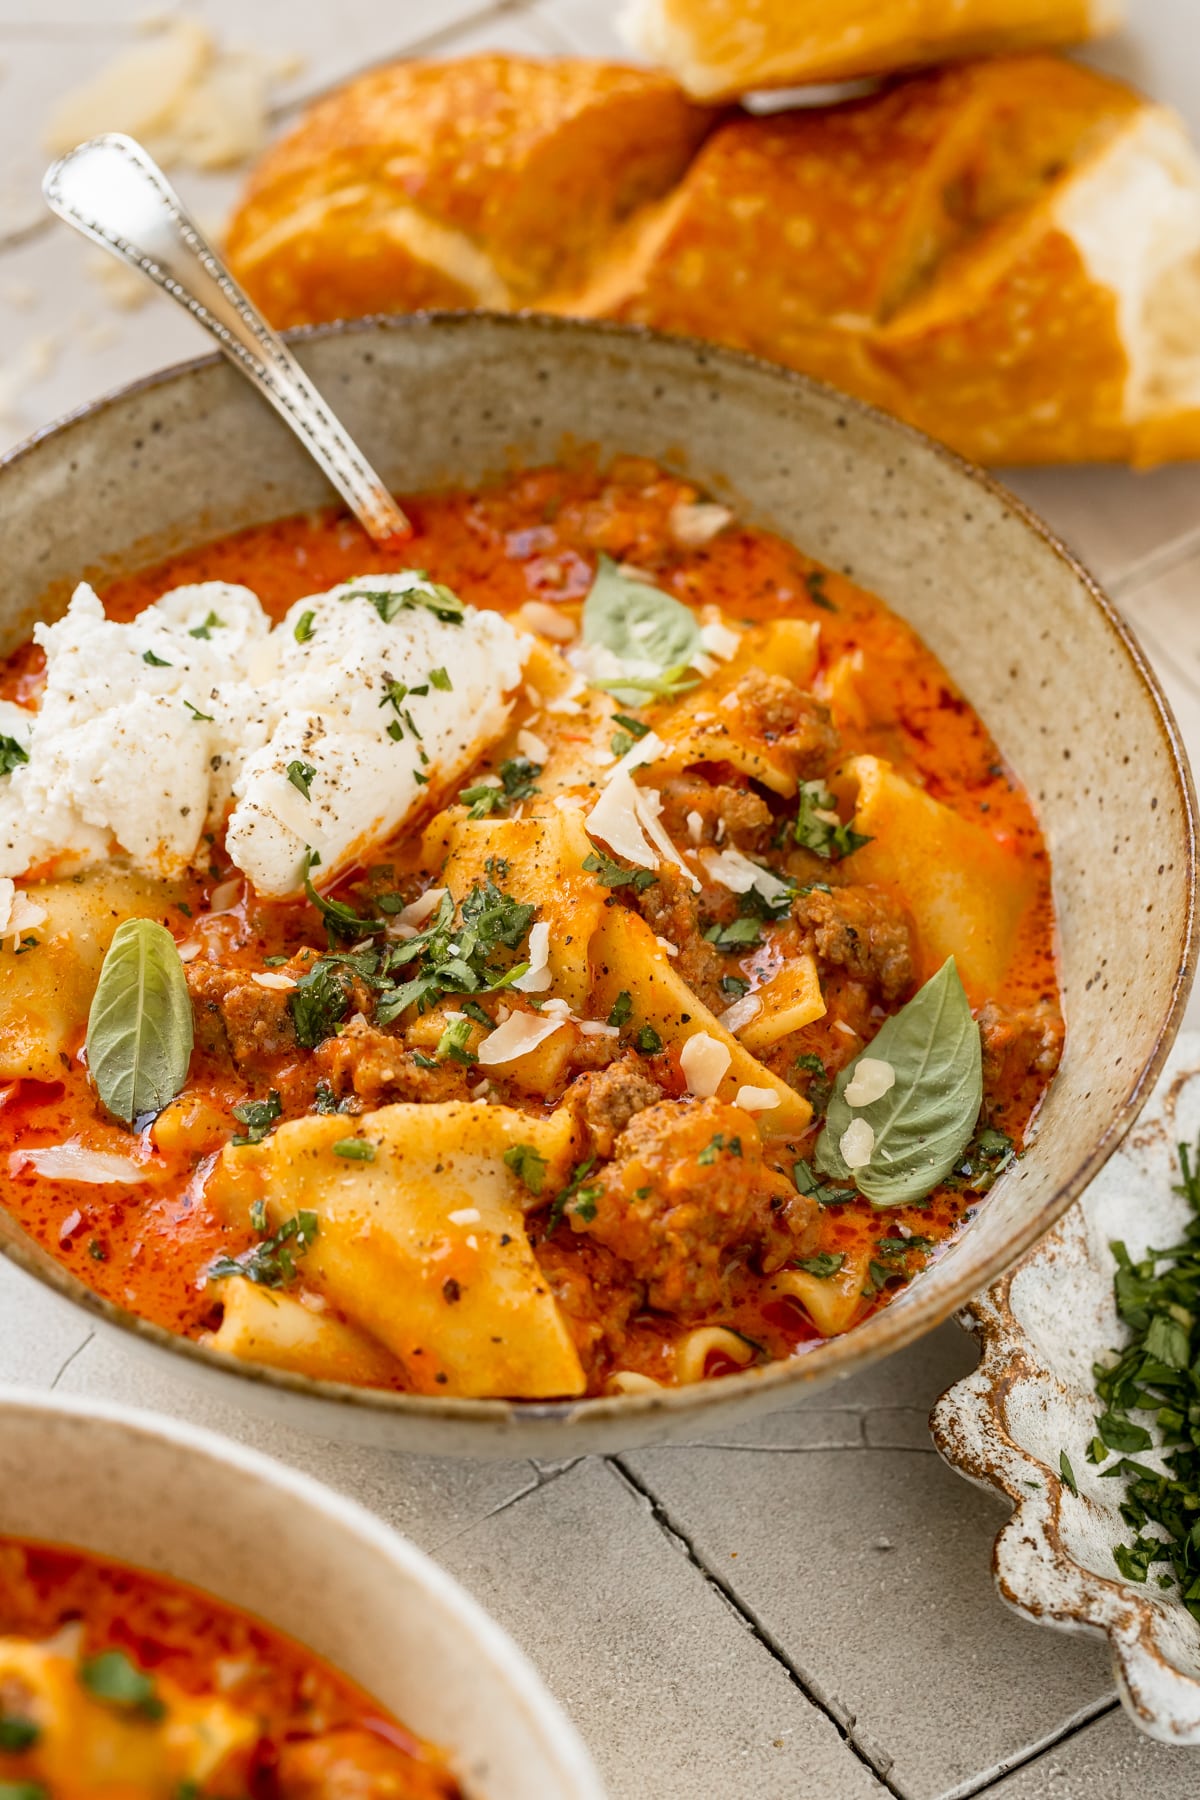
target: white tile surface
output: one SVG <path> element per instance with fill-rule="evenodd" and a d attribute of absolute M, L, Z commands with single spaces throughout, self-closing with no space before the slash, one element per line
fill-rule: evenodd
<path fill-rule="evenodd" d="M 354 1494 L 439 1556 L 516 1634 L 580 1722 L 618 1800 L 941 1800 L 986 1790 L 1009 1800 L 1177 1800 L 1200 1793 L 1200 1758 L 1144 1744 L 1119 1712 L 1076 1726 L 1113 1696 L 1105 1659 L 1095 1646 L 1037 1631 L 1002 1611 L 988 1584 L 988 1548 L 1000 1515 L 993 1500 L 961 1483 L 933 1458 L 924 1419 L 937 1393 L 973 1363 L 972 1345 L 952 1326 L 857 1379 L 700 1445 L 640 1453 L 627 1466 L 655 1506 L 610 1464 L 465 1464 L 357 1451 L 260 1424 L 130 1353 L 0 1260 L 0 1380 L 126 1400 L 197 1419 L 270 1450 Z M 84 268 L 84 251 L 61 229 L 41 225 L 39 131 L 50 101 L 128 38 L 145 12 L 173 10 L 167 0 L 0 0 L 0 433 L 0 447 L 112 386 L 206 346 L 198 331 L 159 301 L 131 314 L 113 309 Z M 1187 741 L 1200 753 L 1200 469 L 1185 466 L 1139 477 L 1122 470 L 1016 471 L 1011 482 L 1120 596 L 1159 670 Z M 298 100 L 358 69 L 416 46 L 626 55 L 614 32 L 619 0 L 514 0 L 339 0 L 335 6 L 284 0 L 172 0 L 210 22 L 225 42 L 301 54 L 303 66 L 277 89 L 282 122 Z M 1200 41 L 1192 0 L 1135 0 L 1137 31 L 1097 54 L 1188 110 L 1200 130 Z M 204 221 L 218 217 L 235 195 L 239 177 L 181 175 L 178 184 Z M 3 247 L 7 230 L 37 225 L 29 241 Z"/>

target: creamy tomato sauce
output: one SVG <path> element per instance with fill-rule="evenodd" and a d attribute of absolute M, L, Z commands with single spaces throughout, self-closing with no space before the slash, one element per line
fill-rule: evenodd
<path fill-rule="evenodd" d="M 800 618 L 819 626 L 818 696 L 836 669 L 855 668 L 853 704 L 837 709 L 838 757 L 873 754 L 965 819 L 978 823 L 1019 864 L 1028 889 L 1015 950 L 999 988 L 975 1007 L 984 1029 L 985 1122 L 992 1154 L 918 1204 L 880 1211 L 859 1197 L 823 1194 L 803 1255 L 855 1257 L 867 1271 L 852 1317 L 857 1323 L 912 1280 L 980 1202 L 1001 1135 L 1019 1152 L 1057 1059 L 1062 1033 L 1048 859 L 1034 812 L 985 727 L 915 632 L 876 598 L 768 532 L 733 524 L 698 549 L 681 548 L 669 529 L 672 507 L 697 498 L 689 484 L 630 458 L 607 470 L 553 467 L 515 475 L 477 492 L 409 496 L 402 502 L 416 529 L 405 558 L 476 606 L 511 613 L 531 599 L 569 612 L 588 592 L 600 553 L 634 566 L 692 608 L 715 606 L 737 626 Z M 198 1336 L 220 1324 L 220 1291 L 204 1274 L 215 1255 L 236 1255 L 255 1241 L 210 1210 L 204 1189 L 212 1158 L 229 1136 L 231 1106 L 273 1089 L 287 1118 L 313 1106 L 313 1058 L 293 1051 L 265 1060 L 252 1084 L 199 1040 L 185 1097 L 194 1102 L 190 1126 L 155 1138 L 156 1181 L 144 1188 L 87 1187 L 17 1174 L 3 1182 L 3 1203 L 27 1231 L 99 1294 L 173 1331 Z M 748 1343 L 750 1357 L 788 1357 L 820 1336 L 808 1312 L 791 1299 L 772 1298 L 752 1259 L 730 1263 L 719 1306 L 685 1319 L 646 1304 L 636 1276 L 611 1247 L 578 1230 L 546 1232 L 535 1208 L 529 1224 L 535 1251 L 589 1352 L 589 1391 L 599 1392 L 615 1367 L 670 1383 L 675 1345 L 696 1324 L 727 1326 Z M 250 586 L 276 618 L 301 596 L 395 566 L 345 516 L 330 512 L 289 519 L 208 544 L 110 586 L 102 597 L 111 615 L 125 620 L 177 585 L 220 579 Z M 836 960 L 819 964 L 827 1011 L 762 1060 L 818 1104 L 805 1140 L 772 1145 L 770 1112 L 756 1119 L 777 1168 L 811 1159 L 827 1084 L 897 1006 Z M 199 942 L 227 968 L 259 969 L 324 943 L 319 918 L 305 903 L 268 903 L 237 891 L 232 910 L 206 915 L 231 873 L 218 838 L 209 867 L 162 916 L 178 940 Z M 67 1057 L 60 1082 L 14 1084 L 4 1093 L 0 1127 L 7 1150 L 60 1142 L 102 1116 L 80 1059 Z M 37 690 L 39 653 L 26 648 L 0 671 L 0 696 L 28 700 Z M 812 944 L 812 924 L 798 919 L 769 934 L 775 962 Z M 378 860 L 401 882 L 415 870 L 413 842 L 381 845 Z M 683 1093 L 677 1050 L 668 1044 L 651 1071 L 666 1095 Z M 752 985 L 761 977 L 762 946 L 727 958 L 729 975 Z M 853 883 L 852 856 L 832 865 L 813 863 L 812 880 Z M 360 904 L 375 878 L 361 872 L 339 883 L 336 894 Z M 734 1365 L 716 1346 L 703 1371 L 716 1376 Z M 729 782 L 728 770 L 704 767 L 700 779 Z"/>
<path fill-rule="evenodd" d="M 273 1628 L 184 1584 L 61 1546 L 0 1537 L 0 1783 L 25 1796 L 111 1792 L 116 1781 L 123 1796 L 203 1793 L 207 1800 L 336 1800 L 350 1793 L 395 1795 L 396 1800 L 461 1800 L 461 1789 L 442 1753 L 416 1737 L 346 1677 Z"/>

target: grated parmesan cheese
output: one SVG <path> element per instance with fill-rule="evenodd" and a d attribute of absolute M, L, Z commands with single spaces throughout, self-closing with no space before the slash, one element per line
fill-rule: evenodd
<path fill-rule="evenodd" d="M 567 1021 L 555 1014 L 549 1015 L 515 1011 L 482 1041 L 477 1054 L 479 1064 L 486 1067 L 502 1066 L 530 1052 L 563 1027 Z"/>
<path fill-rule="evenodd" d="M 704 1032 L 698 1032 L 688 1039 L 680 1053 L 680 1064 L 689 1092 L 699 1098 L 709 1098 L 716 1092 L 727 1072 L 733 1058 L 728 1046 Z"/>
<path fill-rule="evenodd" d="M 849 1106 L 857 1108 L 866 1106 L 883 1097 L 895 1084 L 896 1077 L 894 1067 L 885 1060 L 864 1055 L 857 1063 L 853 1075 L 845 1087 L 843 1096 Z"/>
<path fill-rule="evenodd" d="M 757 1113 L 773 1109 L 780 1105 L 780 1096 L 773 1088 L 747 1084 L 740 1087 L 735 1096 L 735 1105 L 750 1113 Z"/>
<path fill-rule="evenodd" d="M 851 1171 L 870 1164 L 875 1144 L 875 1133 L 866 1119 L 855 1118 L 849 1124 L 839 1140 L 839 1149 L 843 1159 Z"/>

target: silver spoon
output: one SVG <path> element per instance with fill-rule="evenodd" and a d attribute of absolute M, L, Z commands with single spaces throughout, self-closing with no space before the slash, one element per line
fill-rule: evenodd
<path fill-rule="evenodd" d="M 257 387 L 296 434 L 375 541 L 385 545 L 411 537 L 412 527 L 390 492 L 279 337 L 270 328 L 207 241 L 152 158 L 133 138 L 115 133 L 96 137 L 76 147 L 48 168 L 43 184 L 44 199 L 57 215 L 155 282 L 212 334 L 229 360 Z"/>

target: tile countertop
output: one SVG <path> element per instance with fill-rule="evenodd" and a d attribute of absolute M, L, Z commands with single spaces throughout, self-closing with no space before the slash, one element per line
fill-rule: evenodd
<path fill-rule="evenodd" d="M 936 1800 L 987 1792 L 998 1800 L 1099 1795 L 1101 1800 L 1192 1800 L 1200 1787 L 1200 1760 L 1141 1740 L 1118 1709 L 1106 1653 L 1096 1644 L 1028 1626 L 1000 1606 L 989 1581 L 989 1548 L 1004 1511 L 940 1464 L 925 1426 L 930 1403 L 974 1361 L 972 1347 L 953 1325 L 857 1379 L 716 1440 L 565 1464 L 467 1464 L 346 1449 L 266 1426 L 204 1398 L 87 1325 L 17 1272 L 0 1262 L 0 1380 L 118 1399 L 192 1417 L 285 1458 L 358 1497 L 431 1552 L 481 1599 L 529 1652 L 588 1738 L 615 1800 L 868 1800 L 871 1795 Z M 145 0 L 0 0 L 0 340 L 12 347 L 0 369 L 0 449 L 93 395 L 203 347 L 192 324 L 159 302 L 132 313 L 115 308 L 80 243 L 40 217 L 38 140 L 49 104 L 129 39 Z M 1120 470 L 1024 471 L 1011 481 L 1096 571 L 1144 637 L 1193 752 L 1200 752 L 1200 465 L 1135 476 Z M 327 83 L 397 51 L 480 49 L 616 53 L 609 1 L 341 0 L 338 8 L 197 0 L 189 6 L 220 38 L 303 60 L 276 89 L 278 118 Z M 1200 119 L 1200 47 L 1181 0 L 1155 0 L 1135 42 L 1107 46 L 1100 56 Z M 201 218 L 219 218 L 237 187 L 237 176 L 178 176 Z"/>

